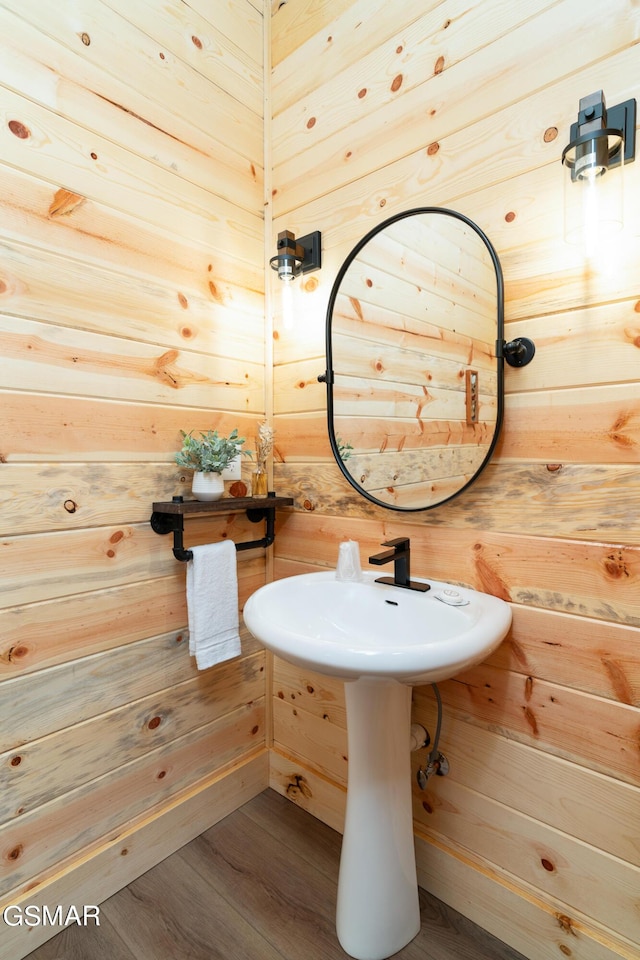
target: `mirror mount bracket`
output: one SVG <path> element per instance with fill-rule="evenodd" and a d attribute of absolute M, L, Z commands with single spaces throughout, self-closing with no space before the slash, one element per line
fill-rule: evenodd
<path fill-rule="evenodd" d="M 524 337 L 520 337 L 508 342 L 504 341 L 498 344 L 497 356 L 502 356 L 511 367 L 522 367 L 528 365 L 535 355 L 535 344 L 530 338 Z"/>

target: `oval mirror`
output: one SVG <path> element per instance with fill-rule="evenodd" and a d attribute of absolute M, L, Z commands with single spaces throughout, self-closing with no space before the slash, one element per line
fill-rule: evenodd
<path fill-rule="evenodd" d="M 371 502 L 396 510 L 416 511 L 432 508 L 463 492 L 484 469 L 497 442 L 503 409 L 503 360 L 497 344 L 503 344 L 503 280 L 498 256 L 485 234 L 469 218 L 448 209 L 427 207 L 410 210 L 389 218 L 366 235 L 352 250 L 338 273 L 328 304 L 326 342 L 327 364 L 326 379 L 329 435 L 334 456 L 348 482 Z"/>

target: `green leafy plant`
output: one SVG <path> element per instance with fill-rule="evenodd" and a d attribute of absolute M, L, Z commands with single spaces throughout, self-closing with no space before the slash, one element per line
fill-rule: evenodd
<path fill-rule="evenodd" d="M 346 441 L 343 441 L 340 437 L 336 437 L 336 441 L 338 450 L 338 454 L 343 462 L 350 458 L 354 449 L 352 445 Z"/>
<path fill-rule="evenodd" d="M 228 437 L 219 436 L 217 430 L 200 433 L 199 438 L 193 437 L 193 431 L 187 433 L 181 430 L 183 445 L 181 451 L 175 454 L 175 461 L 177 465 L 183 468 L 206 473 L 220 473 L 241 453 L 247 456 L 252 457 L 251 451 L 240 450 L 246 439 L 238 436 L 238 432 L 235 428 Z"/>

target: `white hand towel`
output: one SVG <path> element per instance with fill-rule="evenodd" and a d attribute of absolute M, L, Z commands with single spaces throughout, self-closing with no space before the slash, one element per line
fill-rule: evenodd
<path fill-rule="evenodd" d="M 193 559 L 187 562 L 186 588 L 189 632 L 189 647 L 191 655 L 195 655 L 198 669 L 202 670 L 222 661 L 238 656 L 241 652 L 239 631 L 237 569 L 237 561 L 235 545 L 231 540 L 193 547 Z"/>

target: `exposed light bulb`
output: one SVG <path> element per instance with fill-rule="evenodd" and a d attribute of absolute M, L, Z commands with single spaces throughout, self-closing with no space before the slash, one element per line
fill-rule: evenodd
<path fill-rule="evenodd" d="M 600 225 L 600 209 L 597 172 L 592 168 L 590 175 L 584 177 L 582 186 L 583 196 L 583 227 L 584 249 L 586 257 L 591 258 L 595 255 L 598 244 Z"/>
<path fill-rule="evenodd" d="M 282 285 L 281 292 L 282 321 L 284 330 L 291 330 L 294 326 L 294 283 L 287 282 Z"/>

